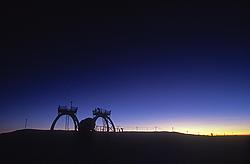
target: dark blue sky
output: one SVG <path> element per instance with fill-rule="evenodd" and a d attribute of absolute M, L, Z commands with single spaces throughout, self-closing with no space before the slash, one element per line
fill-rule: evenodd
<path fill-rule="evenodd" d="M 80 107 L 78 115 L 79 119 L 91 116 L 91 110 L 96 107 L 102 107 L 112 110 L 112 117 L 115 123 L 124 127 L 147 126 L 157 126 L 165 130 L 170 130 L 172 126 L 182 132 L 188 129 L 194 133 L 201 130 L 204 134 L 213 130 L 218 133 L 229 132 L 250 133 L 250 112 L 249 73 L 250 69 L 249 44 L 249 10 L 246 3 L 213 2 L 208 3 L 178 3 L 156 4 L 124 4 L 112 9 L 109 4 L 89 4 L 73 6 L 66 4 L 48 7 L 38 4 L 28 7 L 23 4 L 15 6 L 6 6 L 4 13 L 1 48 L 1 69 L 0 96 L 1 100 L 0 131 L 23 128 L 25 118 L 29 118 L 29 128 L 49 128 L 52 121 L 56 115 L 56 109 L 59 104 L 66 105 L 72 100 L 74 104 Z"/>

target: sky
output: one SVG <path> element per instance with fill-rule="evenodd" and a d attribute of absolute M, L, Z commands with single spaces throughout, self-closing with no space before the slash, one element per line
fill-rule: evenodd
<path fill-rule="evenodd" d="M 211 2 L 167 2 L 163 4 L 138 3 L 110 4 L 106 3 L 82 4 L 24 4 L 6 5 L 1 23 L 0 76 L 0 98 L 1 102 L 0 115 L 0 133 L 24 128 L 25 119 L 28 119 L 27 128 L 49 129 L 53 120 L 57 115 L 57 105 L 70 105 L 70 101 L 79 108 L 77 116 L 79 120 L 92 116 L 92 110 L 97 107 L 108 109 L 112 111 L 111 117 L 115 124 L 129 130 L 134 130 L 136 126 L 143 130 L 156 127 L 160 130 L 186 132 L 197 134 L 250 134 L 250 80 L 249 31 L 250 27 L 249 18 L 249 8 L 247 2 Z M 63 117 L 58 123 L 58 128 L 63 125 Z"/>

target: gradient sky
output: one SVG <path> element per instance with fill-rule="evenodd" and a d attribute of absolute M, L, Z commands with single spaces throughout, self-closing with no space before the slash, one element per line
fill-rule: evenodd
<path fill-rule="evenodd" d="M 110 4 L 85 4 L 79 5 L 59 4 L 34 4 L 30 7 L 20 4 L 6 6 L 1 24 L 2 28 L 1 33 L 0 66 L 1 70 L 0 93 L 1 102 L 0 115 L 0 132 L 24 128 L 24 120 L 28 117 L 28 128 L 34 128 L 49 129 L 51 124 L 57 113 L 57 105 L 68 105 L 72 99 L 74 105 L 79 107 L 78 118 L 82 119 L 91 116 L 91 111 L 96 107 L 101 107 L 112 110 L 112 118 L 116 125 L 122 126 L 128 129 L 135 129 L 135 127 L 153 127 L 157 126 L 159 130 L 170 130 L 173 126 L 175 131 L 205 134 L 250 134 L 250 86 L 249 9 L 247 2 L 187 3 L 145 4 L 128 3 L 112 8 Z"/>

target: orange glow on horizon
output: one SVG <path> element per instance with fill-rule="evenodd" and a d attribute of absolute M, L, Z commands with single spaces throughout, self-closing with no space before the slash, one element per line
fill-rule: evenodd
<path fill-rule="evenodd" d="M 176 132 L 185 134 L 198 135 L 205 135 L 212 136 L 210 135 L 217 136 L 230 136 L 241 135 L 245 135 L 250 136 L 250 131 L 248 130 L 243 130 L 227 131 L 222 129 L 220 130 L 211 132 L 211 131 L 206 129 L 192 130 L 185 130 L 180 128 L 178 129 L 172 130 L 174 131 L 163 129 L 164 128 L 160 128 L 156 130 L 152 129 L 154 128 L 145 129 L 147 128 L 143 128 L 137 127 L 140 129 L 136 129 L 132 128 L 124 129 L 124 131 L 133 132 Z"/>
<path fill-rule="evenodd" d="M 250 130 L 249 126 L 246 125 L 248 124 L 244 124 L 238 123 L 240 124 L 224 123 L 215 123 L 211 124 L 192 122 L 194 123 L 188 122 L 186 123 L 179 123 L 174 126 L 171 126 L 174 128 L 173 131 L 178 132 L 189 134 L 202 135 L 250 135 Z M 170 131 L 172 131 L 172 129 L 168 128 L 162 128 Z"/>
<path fill-rule="evenodd" d="M 131 125 L 130 128 L 126 128 L 126 125 L 124 128 L 125 131 L 140 131 L 149 132 L 158 131 L 177 132 L 186 134 L 201 135 L 218 136 L 218 135 L 222 136 L 241 135 L 250 135 L 250 128 L 249 126 L 250 122 L 246 121 L 242 121 L 242 119 L 228 118 L 198 119 L 188 119 L 182 118 L 178 120 L 173 120 L 166 122 L 151 122 L 145 125 L 145 124 L 136 128 L 136 126 Z"/>

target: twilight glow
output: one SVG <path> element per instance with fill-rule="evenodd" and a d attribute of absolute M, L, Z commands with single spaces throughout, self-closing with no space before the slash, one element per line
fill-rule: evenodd
<path fill-rule="evenodd" d="M 249 28 L 246 5 L 211 5 L 199 6 L 173 4 L 164 6 L 167 8 L 129 8 L 115 9 L 95 8 L 80 10 L 73 10 L 69 13 L 62 11 L 47 10 L 31 8 L 27 9 L 27 13 L 21 8 L 9 8 L 7 19 L 12 21 L 3 22 L 6 33 L 2 38 L 6 41 L 0 51 L 2 57 L 1 62 L 1 75 L 0 96 L 1 100 L 0 117 L 0 133 L 24 128 L 24 122 L 27 117 L 27 128 L 49 129 L 51 124 L 57 113 L 57 105 L 68 105 L 71 100 L 79 109 L 77 116 L 80 120 L 87 117 L 92 117 L 91 112 L 96 106 L 112 110 L 112 119 L 117 126 L 124 127 L 124 130 L 163 131 L 174 131 L 193 134 L 218 135 L 242 135 L 250 134 L 250 85 Z M 65 120 L 61 118 L 56 128 L 63 129 Z"/>

